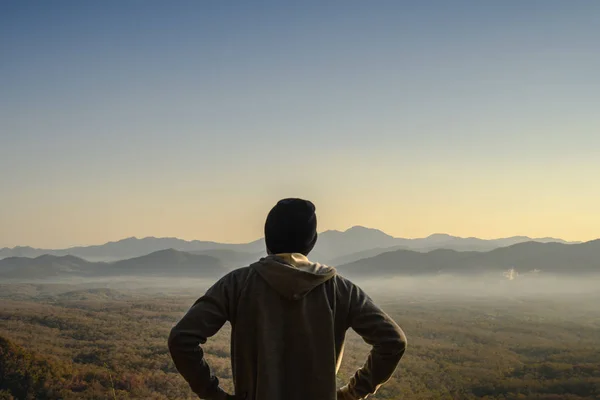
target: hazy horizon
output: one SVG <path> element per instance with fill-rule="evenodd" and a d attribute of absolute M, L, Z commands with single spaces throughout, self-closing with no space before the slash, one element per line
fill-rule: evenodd
<path fill-rule="evenodd" d="M 49 3 L 0 2 L 0 188 L 0 247 L 60 248 L 101 243 L 133 236 L 175 237 L 231 243 L 247 243 L 261 236 L 266 213 L 282 197 L 304 197 L 316 202 L 320 231 L 361 225 L 380 229 L 395 237 L 425 237 L 437 231 L 463 237 L 498 238 L 518 235 L 586 241 L 598 238 L 600 186 L 592 184 L 600 167 L 600 121 L 597 110 L 600 99 L 599 2 L 528 1 L 480 2 L 474 0 L 376 3 L 264 2 L 257 4 L 186 2 L 83 2 L 60 0 Z"/>
<path fill-rule="evenodd" d="M 353 225 L 345 229 L 337 229 L 319 230 L 319 235 L 328 232 L 338 232 L 343 233 L 356 228 L 361 228 L 371 230 L 376 230 L 397 239 L 423 239 L 438 235 L 447 235 L 453 237 L 464 239 L 471 239 L 492 240 L 522 237 L 527 237 L 531 239 L 554 239 L 563 240 L 570 243 L 581 243 L 600 239 L 594 238 L 587 240 L 581 241 L 565 239 L 564 237 L 533 237 L 526 235 L 521 235 L 517 234 L 504 237 L 487 237 L 465 236 L 459 236 L 444 232 L 435 232 L 419 237 L 400 237 L 392 235 L 380 229 L 371 227 L 367 227 L 359 225 Z M 147 236 L 133 236 L 109 239 L 107 241 L 95 243 L 80 243 L 59 247 L 45 247 L 45 249 L 67 249 L 73 247 L 81 247 L 101 245 L 117 242 L 129 239 L 177 239 L 187 241 L 215 242 L 221 244 L 249 244 L 264 239 L 264 234 L 250 240 L 239 242 L 218 241 L 208 238 L 201 239 L 195 238 L 187 238 L 176 236 L 163 236 L 149 235 Z M 44 247 L 38 246 L 33 246 L 29 244 L 20 244 L 13 246 L 4 246 L 0 242 L 0 248 L 30 247 L 35 248 L 44 249 Z"/>
<path fill-rule="evenodd" d="M 395 296 L 436 297 L 452 296 L 457 297 L 507 297 L 560 295 L 599 296 L 598 284 L 600 280 L 600 274 L 587 276 L 583 278 L 550 273 L 535 277 L 521 276 L 514 280 L 507 279 L 499 272 L 472 276 L 451 274 L 414 276 L 399 276 L 382 278 L 352 277 L 353 282 L 358 283 L 365 291 L 385 297 Z M 154 289 L 185 289 L 202 288 L 206 289 L 214 284 L 215 279 L 191 277 L 152 277 L 140 275 L 126 275 L 117 277 L 80 277 L 33 279 L 16 279 L 0 281 L 0 285 L 62 285 L 123 290 Z"/>

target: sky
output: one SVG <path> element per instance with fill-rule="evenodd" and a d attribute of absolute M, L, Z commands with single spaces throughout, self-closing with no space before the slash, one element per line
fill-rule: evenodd
<path fill-rule="evenodd" d="M 518 235 L 586 240 L 600 237 L 600 185 L 596 184 L 600 163 L 600 4 L 595 0 L 420 1 L 244 2 L 127 0 L 102 2 L 1 0 L 0 11 L 0 246 L 62 247 L 102 243 L 127 237 L 161 236 L 243 243 L 261 237 L 266 213 L 279 198 L 306 197 L 316 204 L 320 231 L 361 225 L 376 228 L 398 237 L 422 237 L 435 233 L 491 238 Z"/>

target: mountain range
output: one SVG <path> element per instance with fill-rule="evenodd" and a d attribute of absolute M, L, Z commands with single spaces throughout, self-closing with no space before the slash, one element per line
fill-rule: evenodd
<path fill-rule="evenodd" d="M 439 249 L 428 252 L 418 252 L 407 250 L 399 250 L 387 252 L 371 257 L 352 262 L 338 267 L 339 272 L 350 277 L 379 278 L 398 276 L 451 274 L 456 275 L 471 275 L 485 273 L 502 273 L 512 269 L 519 273 L 544 273 L 577 275 L 600 274 L 600 239 L 588 242 L 576 244 L 529 242 L 521 243 L 484 252 L 468 251 L 461 252 L 453 250 Z"/>
<path fill-rule="evenodd" d="M 195 254 L 168 249 L 158 251 L 144 256 L 113 262 L 93 262 L 69 255 L 64 256 L 44 255 L 35 258 L 19 257 L 11 257 L 0 260 L 0 278 L 10 279 L 31 280 L 59 278 L 87 278 L 133 276 L 150 276 L 196 278 L 216 278 L 224 274 L 229 270 L 222 260 L 208 255 Z"/>
<path fill-rule="evenodd" d="M 577 244 L 526 242 L 483 252 L 440 249 L 424 252 L 403 249 L 384 252 L 380 254 L 337 266 L 338 272 L 349 277 L 382 278 L 402 276 L 450 274 L 455 275 L 473 275 L 487 273 L 501 274 L 513 268 L 520 273 L 534 271 L 544 273 L 578 275 L 600 274 L 600 240 Z M 142 256 L 113 262 L 93 262 L 69 255 L 64 256 L 44 255 L 35 258 L 21 257 L 11 257 L 0 260 L 0 279 L 33 280 L 57 278 L 92 277 L 152 276 L 190 278 L 218 278 L 234 268 L 247 265 L 261 257 L 250 253 L 238 253 L 228 250 L 218 250 L 204 251 L 198 254 L 169 249 Z"/>
<path fill-rule="evenodd" d="M 378 255 L 382 253 L 400 249 L 426 252 L 437 249 L 444 249 L 460 251 L 487 251 L 527 241 L 568 243 L 561 239 L 551 238 L 540 238 L 534 239 L 522 236 L 488 240 L 476 238 L 464 238 L 443 234 L 436 234 L 423 238 L 415 239 L 395 238 L 379 230 L 356 226 L 343 232 L 332 230 L 320 233 L 316 246 L 311 255 L 312 258 L 326 264 L 339 265 Z M 43 255 L 64 256 L 73 256 L 92 262 L 110 262 L 143 256 L 161 250 L 172 249 L 202 255 L 216 255 L 219 260 L 223 257 L 240 262 L 255 259 L 266 252 L 264 238 L 245 244 L 229 244 L 195 240 L 190 241 L 174 238 L 160 238 L 150 237 L 138 239 L 133 237 L 105 244 L 63 249 L 39 249 L 30 247 L 0 248 L 0 259 L 11 257 L 24 257 L 35 258 Z"/>

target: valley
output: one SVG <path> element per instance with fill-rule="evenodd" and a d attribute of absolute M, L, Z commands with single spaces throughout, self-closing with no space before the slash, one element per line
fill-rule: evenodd
<path fill-rule="evenodd" d="M 386 291 L 366 283 L 365 288 L 406 331 L 409 342 L 408 352 L 390 382 L 382 387 L 374 399 L 559 399 L 570 400 L 597 399 L 600 394 L 600 301 L 599 294 L 575 295 L 483 295 L 475 293 L 471 296 L 437 294 L 421 290 Z M 0 399 L 23 398 L 70 399 L 194 399 L 184 380 L 176 372 L 168 354 L 166 339 L 171 327 L 212 282 L 196 281 L 185 286 L 164 286 L 150 280 L 138 280 L 136 289 L 131 289 L 133 283 L 122 280 L 102 284 L 8 284 L 0 284 Z M 226 389 L 232 387 L 229 361 L 229 326 L 225 328 L 205 346 L 210 364 Z M 368 348 L 354 333 L 349 332 L 343 364 L 337 377 L 341 386 L 365 360 Z"/>

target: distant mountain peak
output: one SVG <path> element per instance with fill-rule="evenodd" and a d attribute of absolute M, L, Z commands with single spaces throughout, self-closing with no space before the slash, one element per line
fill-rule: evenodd
<path fill-rule="evenodd" d="M 355 225 L 347 229 L 345 232 L 358 231 L 375 231 L 382 232 L 379 230 L 374 228 L 370 228 L 363 226 L 359 225 Z"/>
<path fill-rule="evenodd" d="M 124 238 L 120 240 L 111 242 L 107 242 L 110 243 L 119 243 L 130 242 L 140 240 L 138 237 L 132 236 L 130 237 Z"/>
<path fill-rule="evenodd" d="M 165 255 L 172 254 L 181 254 L 186 252 L 184 252 L 173 248 L 170 248 L 166 249 L 158 250 L 152 253 L 148 254 L 149 255 L 157 255 L 161 254 Z"/>
<path fill-rule="evenodd" d="M 373 235 L 373 234 L 387 237 L 392 238 L 392 236 L 378 229 L 365 227 L 364 226 L 356 225 L 357 226 L 353 226 L 342 233 L 351 234 L 369 234 Z"/>
<path fill-rule="evenodd" d="M 427 235 L 427 239 L 437 239 L 452 238 L 456 238 L 456 236 L 454 236 L 444 233 L 435 233 L 428 236 Z"/>
<path fill-rule="evenodd" d="M 169 249 L 164 249 L 158 250 L 148 254 L 137 257 L 134 257 L 134 259 L 157 258 L 159 257 L 163 259 L 169 259 L 173 258 L 186 257 L 191 255 L 191 253 L 187 252 L 180 251 L 172 248 L 167 248 Z"/>
<path fill-rule="evenodd" d="M 374 233 L 381 234 L 392 237 L 381 230 L 374 228 L 370 228 L 363 226 L 359 225 L 355 225 L 345 230 L 332 229 L 321 232 L 320 234 L 328 234 L 332 233 L 337 234 L 348 234 L 355 233 L 353 234 L 366 233 Z"/>

